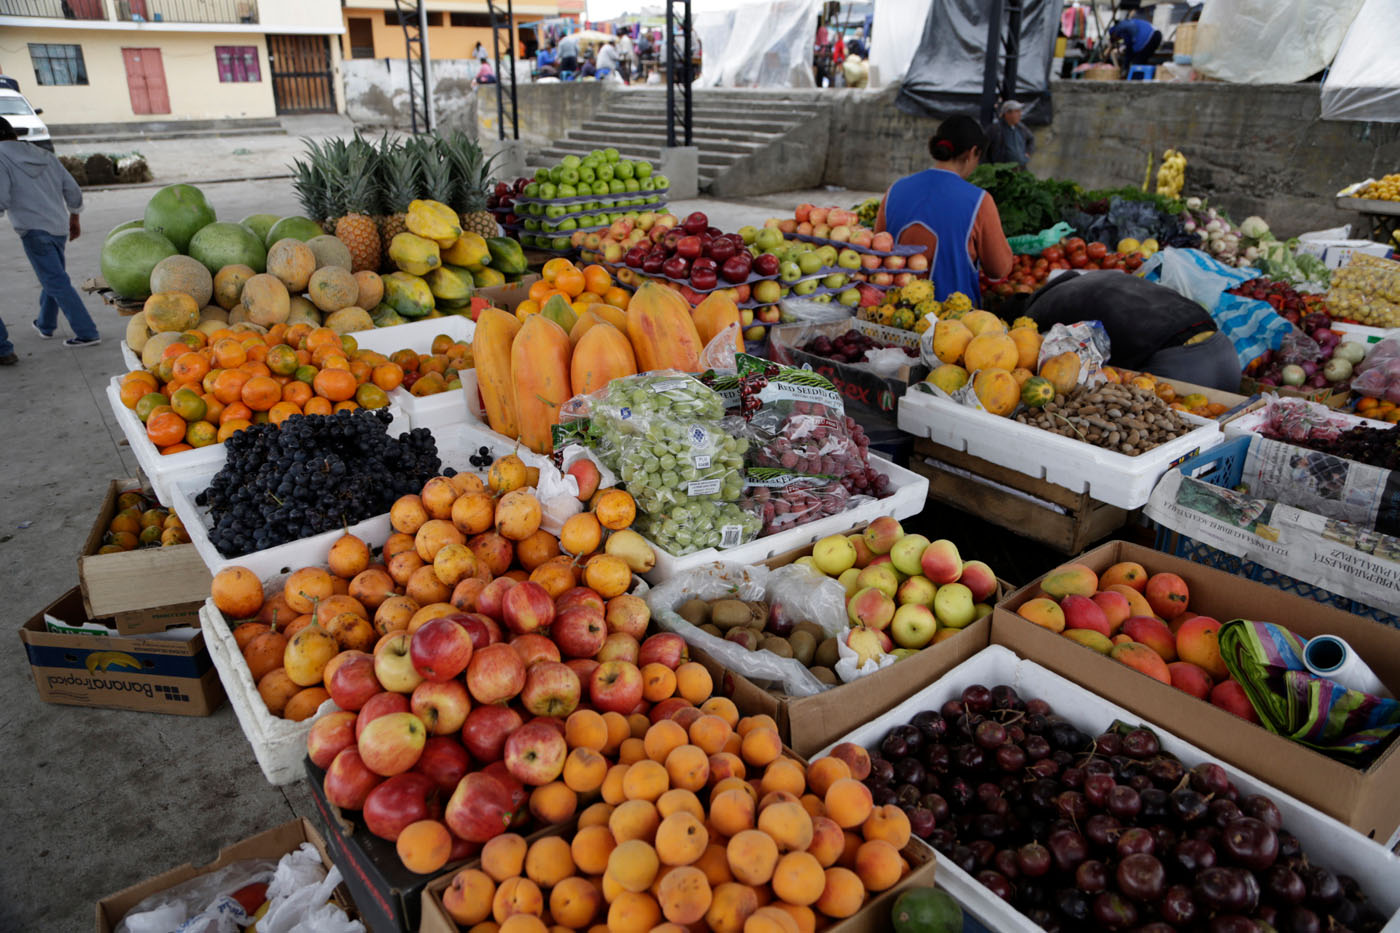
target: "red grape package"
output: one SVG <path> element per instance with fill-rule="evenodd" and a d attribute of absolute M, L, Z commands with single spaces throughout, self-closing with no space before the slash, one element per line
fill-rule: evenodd
<path fill-rule="evenodd" d="M 746 489 L 740 505 L 754 514 L 761 516 L 763 524 L 762 534 L 767 535 L 842 512 L 851 507 L 854 497 L 839 478 L 831 475 L 810 474 L 769 467 L 750 467 L 746 473 Z"/>
<path fill-rule="evenodd" d="M 810 370 L 785 366 L 746 354 L 738 354 L 738 404 L 750 445 L 747 457 L 750 467 L 766 467 L 836 477 L 850 494 L 887 495 L 888 477 L 872 469 L 868 460 L 868 439 L 855 420 L 846 416 L 841 394 L 828 379 Z"/>

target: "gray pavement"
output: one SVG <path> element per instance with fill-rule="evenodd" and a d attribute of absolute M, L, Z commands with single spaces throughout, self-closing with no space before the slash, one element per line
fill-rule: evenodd
<path fill-rule="evenodd" d="M 6 402 L 0 421 L 0 557 L 11 569 L 12 588 L 0 612 L 9 635 L 0 641 L 0 758 L 10 775 L 0 799 L 0 822 L 6 842 L 0 861 L 0 930 L 65 933 L 90 928 L 96 900 L 182 863 L 210 861 L 218 848 L 313 810 L 304 783 L 278 789 L 265 782 L 229 706 L 204 719 L 44 705 L 36 696 L 22 645 L 14 633 L 22 623 L 76 583 L 76 558 L 109 478 L 135 475 L 136 467 L 106 402 L 105 385 L 123 370 L 119 348 L 125 320 L 94 297 L 85 299 L 105 341 L 99 347 L 75 350 L 39 338 L 30 327 L 40 292 L 17 239 L 6 223 L 0 221 L 0 312 L 21 359 L 17 366 L 0 368 L 0 394 Z M 69 245 L 68 266 L 74 283 L 96 273 L 102 238 L 113 225 L 142 214 L 151 189 L 115 189 L 88 193 L 81 238 Z M 787 210 L 802 202 L 853 204 L 869 192 L 811 191 L 768 196 L 746 204 L 700 200 L 674 204 L 676 213 L 705 210 L 714 224 L 730 231 Z M 288 180 L 201 183 L 221 218 L 292 208 L 295 203 Z M 192 140 L 182 161 L 202 169 L 196 177 L 234 177 L 242 165 L 216 159 L 204 140 Z M 300 149 L 294 137 L 258 137 L 231 147 L 252 149 L 269 139 L 282 142 L 257 157 L 270 162 Z M 59 336 L 71 335 L 61 322 Z"/>

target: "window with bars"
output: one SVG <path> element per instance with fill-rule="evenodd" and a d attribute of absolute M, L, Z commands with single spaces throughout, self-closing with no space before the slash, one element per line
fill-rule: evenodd
<path fill-rule="evenodd" d="M 384 11 L 384 25 L 397 27 L 403 24 L 399 11 Z M 425 13 L 428 27 L 439 27 L 443 25 L 443 12 L 430 12 Z M 415 13 L 409 13 L 409 25 L 416 25 L 418 20 Z"/>
<path fill-rule="evenodd" d="M 459 27 L 491 28 L 491 18 L 489 13 L 467 13 L 451 12 L 449 21 L 451 26 Z"/>
<path fill-rule="evenodd" d="M 256 46 L 216 46 L 215 51 L 220 83 L 256 83 L 261 81 L 258 52 Z"/>
<path fill-rule="evenodd" d="M 88 78 L 81 46 L 76 44 L 29 43 L 28 48 L 38 84 L 47 86 L 68 85 L 88 85 Z"/>

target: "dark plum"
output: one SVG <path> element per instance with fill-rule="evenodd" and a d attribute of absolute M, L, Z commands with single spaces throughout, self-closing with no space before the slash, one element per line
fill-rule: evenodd
<path fill-rule="evenodd" d="M 1281 858 L 1292 858 L 1301 855 L 1301 847 L 1296 837 L 1291 833 L 1285 829 L 1279 829 L 1277 833 L 1279 844 L 1279 854 Z"/>
<path fill-rule="evenodd" d="M 1305 907 L 1295 907 L 1280 916 L 1280 933 L 1322 933 L 1326 928 L 1325 921 L 1313 911 Z"/>
<path fill-rule="evenodd" d="M 1047 757 L 1052 752 L 1049 743 L 1042 735 L 1030 734 L 1024 740 L 1023 747 L 1028 757 L 1035 762 Z"/>
<path fill-rule="evenodd" d="M 1142 773 L 1138 773 L 1130 776 L 1126 784 L 1140 793 L 1145 790 L 1153 787 L 1152 779 L 1147 775 Z"/>
<path fill-rule="evenodd" d="M 1233 801 L 1222 798 L 1217 798 L 1210 801 L 1208 808 L 1208 818 L 1213 824 L 1222 829 L 1232 821 L 1241 816 L 1239 808 Z"/>
<path fill-rule="evenodd" d="M 1130 757 L 1141 760 L 1151 758 L 1160 752 L 1160 744 L 1155 734 L 1145 729 L 1134 729 L 1125 734 L 1122 738 L 1122 745 L 1123 753 Z"/>
<path fill-rule="evenodd" d="M 1000 816 L 1006 816 L 1010 814 L 1011 808 L 1010 802 L 1004 797 L 1000 796 L 984 802 L 984 808 L 988 813 Z"/>
<path fill-rule="evenodd" d="M 1227 774 L 1219 764 L 1204 762 L 1191 769 L 1191 787 L 1201 794 L 1208 795 L 1222 795 L 1229 789 L 1230 785 Z"/>
<path fill-rule="evenodd" d="M 1340 883 L 1334 874 L 1321 866 L 1310 865 L 1302 870 L 1300 875 L 1306 887 L 1305 903 L 1309 908 L 1325 910 L 1332 907 L 1342 899 L 1343 893 Z"/>
<path fill-rule="evenodd" d="M 1095 896 L 1092 906 L 1092 915 L 1100 926 L 1107 930 L 1128 930 L 1137 924 L 1137 911 L 1132 902 L 1119 893 L 1105 891 Z"/>
<path fill-rule="evenodd" d="M 1156 850 L 1156 844 L 1155 839 L 1149 830 L 1141 827 L 1131 827 L 1126 829 L 1119 835 L 1115 845 L 1115 850 L 1120 858 L 1133 854 L 1154 854 Z"/>
<path fill-rule="evenodd" d="M 902 807 L 913 807 L 917 806 L 922 796 L 922 789 L 917 785 L 905 783 L 898 786 L 895 792 L 896 798 L 895 800 L 896 804 Z"/>
<path fill-rule="evenodd" d="M 897 796 L 894 788 L 888 785 L 879 785 L 871 789 L 873 801 L 876 806 L 883 806 L 897 802 Z"/>
<path fill-rule="evenodd" d="M 911 720 L 911 724 L 918 728 L 927 743 L 940 741 L 946 733 L 947 729 L 946 721 L 936 712 L 930 710 L 917 713 Z"/>
<path fill-rule="evenodd" d="M 1115 770 L 1111 762 L 1107 759 L 1095 757 L 1085 761 L 1082 768 L 1086 776 L 1094 774 L 1100 774 L 1115 778 L 1116 783 Z"/>
<path fill-rule="evenodd" d="M 1282 829 L 1282 816 L 1276 805 L 1268 798 L 1261 795 L 1249 795 L 1240 802 L 1240 809 L 1245 815 L 1259 820 L 1275 831 Z"/>
<path fill-rule="evenodd" d="M 1213 846 L 1203 841 L 1183 838 L 1171 851 L 1170 865 L 1184 877 L 1190 878 L 1203 869 L 1214 867 L 1217 863 L 1217 856 Z"/>
<path fill-rule="evenodd" d="M 1262 821 L 1251 817 L 1241 817 L 1228 822 L 1223 829 L 1221 841 L 1222 851 L 1229 860 L 1254 871 L 1263 871 L 1274 863 L 1278 854 L 1278 841 L 1274 830 Z"/>
<path fill-rule="evenodd" d="M 1150 787 L 1139 792 L 1141 807 L 1141 815 L 1143 819 L 1159 821 L 1166 819 L 1171 815 L 1169 794 L 1164 790 L 1158 787 Z"/>
<path fill-rule="evenodd" d="M 1018 693 L 1011 685 L 995 685 L 991 691 L 992 708 L 1000 710 L 1017 709 L 1024 705 Z"/>
<path fill-rule="evenodd" d="M 1122 753 L 1122 737 L 1114 733 L 1110 732 L 1101 734 L 1094 739 L 1095 753 L 1099 755 L 1111 757 Z"/>
<path fill-rule="evenodd" d="M 977 863 L 979 867 L 985 867 L 989 866 L 996 850 L 996 846 L 991 841 L 985 840 L 976 840 L 969 845 L 972 850 Z"/>
<path fill-rule="evenodd" d="M 1199 872 L 1195 879 L 1193 893 L 1198 903 L 1213 911 L 1220 912 L 1251 912 L 1257 904 L 1257 896 L 1253 896 L 1251 889 L 1252 875 L 1240 869 L 1217 867 L 1212 867 Z"/>
<path fill-rule="evenodd" d="M 1037 698 L 1025 700 L 1025 712 L 1030 716 L 1048 716 L 1052 714 L 1052 708 L 1048 702 Z"/>
<path fill-rule="evenodd" d="M 907 742 L 898 730 L 891 730 L 882 740 L 880 748 L 882 756 L 893 761 L 905 759 L 910 753 Z"/>
<path fill-rule="evenodd" d="M 1037 760 L 1026 769 L 1035 777 L 1048 778 L 1052 778 L 1059 774 L 1060 770 L 1058 763 L 1051 758 L 1046 757 Z"/>
<path fill-rule="evenodd" d="M 1138 791 L 1133 788 L 1119 785 L 1110 790 L 1107 797 L 1107 808 L 1114 816 L 1123 821 L 1128 822 L 1136 819 L 1141 810 L 1141 801 Z"/>
<path fill-rule="evenodd" d="M 977 869 L 977 862 L 971 848 L 966 845 L 956 845 L 949 854 L 950 859 L 960 870 L 972 875 Z"/>
<path fill-rule="evenodd" d="M 1089 737 L 1079 729 L 1068 723 L 1061 722 L 1050 726 L 1048 737 L 1052 745 L 1057 749 L 1073 752 L 1083 751 L 1089 743 Z"/>
<path fill-rule="evenodd" d="M 1099 848 L 1110 848 L 1115 844 L 1122 827 L 1121 823 L 1112 815 L 1104 813 L 1095 813 L 1084 822 L 1084 834 L 1092 845 Z"/>
<path fill-rule="evenodd" d="M 885 785 L 894 784 L 894 774 L 892 762 L 884 757 L 874 757 L 871 761 L 871 770 L 866 779 L 867 784 Z"/>
<path fill-rule="evenodd" d="M 1020 875 L 1016 851 L 1011 849 L 1002 849 L 997 852 L 992 860 L 994 869 L 1008 879 L 1014 881 Z"/>
<path fill-rule="evenodd" d="M 1136 928 L 1135 933 L 1176 933 L 1176 929 L 1170 924 L 1163 921 L 1155 921 Z"/>
<path fill-rule="evenodd" d="M 1166 889 L 1159 905 L 1159 910 L 1164 920 L 1175 925 L 1184 927 L 1189 925 L 1197 914 L 1197 907 L 1190 888 L 1185 885 L 1174 885 Z"/>
<path fill-rule="evenodd" d="M 1145 853 L 1136 853 L 1125 856 L 1119 863 L 1115 872 L 1115 878 L 1119 891 L 1136 901 L 1147 902 L 1155 901 L 1161 897 L 1166 887 L 1166 872 L 1161 862 L 1153 856 Z"/>
<path fill-rule="evenodd" d="M 963 810 L 974 796 L 973 787 L 964 779 L 959 776 L 946 785 L 944 796 L 948 799 L 950 804 L 959 810 Z"/>
<path fill-rule="evenodd" d="M 1000 785 L 987 781 L 978 784 L 975 789 L 975 793 L 978 800 L 985 804 L 993 800 L 1001 798 L 1003 794 L 1003 790 Z"/>
<path fill-rule="evenodd" d="M 982 685 L 974 684 L 962 690 L 961 699 L 964 706 L 970 712 L 984 713 L 992 708 L 993 700 L 992 692 L 986 687 Z"/>
<path fill-rule="evenodd" d="M 1161 824 L 1157 824 L 1148 828 L 1153 836 L 1157 853 L 1163 853 L 1170 852 L 1175 846 L 1178 840 L 1177 834 L 1168 826 Z"/>
<path fill-rule="evenodd" d="M 924 807 L 920 806 L 906 811 L 911 825 L 911 832 L 920 837 L 932 841 L 932 835 L 937 829 L 939 821 L 934 814 Z"/>
<path fill-rule="evenodd" d="M 1026 738 L 1025 730 L 1019 725 L 1015 724 L 1009 724 L 1005 726 L 1007 741 L 1016 744 L 1020 744 L 1024 742 Z"/>
<path fill-rule="evenodd" d="M 891 731 L 904 740 L 908 749 L 908 754 L 917 755 L 922 751 L 924 743 L 922 733 L 915 727 L 907 724 L 896 727 Z"/>
<path fill-rule="evenodd" d="M 1032 842 L 1022 845 L 1017 851 L 1017 867 L 1020 873 L 1029 877 L 1039 877 L 1045 875 L 1050 869 L 1052 865 L 1052 859 L 1049 849 L 1037 842 Z"/>
<path fill-rule="evenodd" d="M 1174 790 L 1186 773 L 1184 766 L 1178 760 L 1171 758 L 1158 758 L 1149 765 L 1148 774 L 1157 786 L 1168 791 Z"/>
<path fill-rule="evenodd" d="M 1068 751 L 1061 749 L 1054 749 L 1050 756 L 1060 767 L 1063 770 L 1070 768 L 1075 762 L 1075 755 Z"/>
<path fill-rule="evenodd" d="M 1088 894 L 1095 894 L 1107 889 L 1109 878 L 1107 867 L 1101 860 L 1086 860 L 1079 865 L 1075 871 L 1075 884 L 1078 889 Z"/>
<path fill-rule="evenodd" d="M 1111 774 L 1101 773 L 1086 774 L 1082 791 L 1087 802 L 1092 806 L 1101 809 L 1107 807 L 1110 792 L 1117 786 L 1115 781 Z"/>
<path fill-rule="evenodd" d="M 1022 747 L 1014 744 L 1003 744 L 995 750 L 995 758 L 998 768 L 1006 772 L 1019 772 L 1026 764 L 1028 756 Z"/>
<path fill-rule="evenodd" d="M 1070 767 L 1064 769 L 1060 776 L 1060 782 L 1065 786 L 1071 789 L 1077 789 L 1082 788 L 1086 773 L 1082 768 Z"/>
<path fill-rule="evenodd" d="M 1059 870 L 1067 872 L 1073 870 L 1088 857 L 1088 845 L 1085 839 L 1080 833 L 1069 830 L 1061 830 L 1051 834 L 1047 841 L 1047 846 Z"/>
<path fill-rule="evenodd" d="M 1307 893 L 1306 885 L 1298 874 L 1289 869 L 1276 865 L 1268 870 L 1263 880 L 1264 894 L 1270 901 L 1283 906 L 1292 906 L 1302 903 Z"/>
<path fill-rule="evenodd" d="M 1070 790 L 1063 792 L 1056 797 L 1056 806 L 1061 815 L 1077 822 L 1085 819 L 1088 815 L 1088 807 L 1083 794 Z"/>
<path fill-rule="evenodd" d="M 1071 888 L 1065 888 L 1056 892 L 1054 896 L 1055 906 L 1060 913 L 1067 918 L 1081 923 L 1089 921 L 1092 911 L 1091 902 L 1088 894 L 1084 891 Z"/>
<path fill-rule="evenodd" d="M 934 744 L 925 746 L 923 754 L 923 760 L 926 771 L 931 773 L 944 774 L 949 770 L 951 761 L 951 752 L 948 746 L 941 744 Z"/>
<path fill-rule="evenodd" d="M 981 771 L 985 766 L 986 757 L 984 751 L 976 745 L 964 745 L 957 748 L 953 755 L 953 763 L 962 773 L 973 773 Z"/>
<path fill-rule="evenodd" d="M 941 718 L 945 720 L 955 720 L 964 714 L 965 710 L 962 702 L 958 700 L 948 700 L 942 706 L 940 712 Z"/>
<path fill-rule="evenodd" d="M 993 813 L 982 813 L 975 816 L 973 831 L 980 837 L 995 843 L 1001 841 L 1007 833 L 1007 822 L 1003 816 Z"/>
<path fill-rule="evenodd" d="M 1259 933 L 1259 927 L 1251 918 L 1236 914 L 1222 914 L 1211 918 L 1208 929 L 1210 933 Z"/>
<path fill-rule="evenodd" d="M 894 763 L 894 778 L 897 783 L 921 785 L 925 774 L 924 766 L 917 758 L 911 757 L 898 758 Z"/>
<path fill-rule="evenodd" d="M 924 795 L 921 799 L 920 807 L 929 811 L 933 818 L 940 823 L 948 819 L 950 811 L 948 801 L 938 793 Z"/>

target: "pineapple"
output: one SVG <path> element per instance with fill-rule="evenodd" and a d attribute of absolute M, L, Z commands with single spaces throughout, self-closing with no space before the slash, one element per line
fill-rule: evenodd
<path fill-rule="evenodd" d="M 372 158 L 374 149 L 357 137 L 353 143 L 346 147 L 344 170 L 335 180 L 336 206 L 335 211 L 338 215 L 334 223 L 334 233 L 350 250 L 353 271 L 376 271 L 380 268 L 381 254 L 380 236 L 372 215 L 376 213 L 375 168 Z"/>
<path fill-rule="evenodd" d="M 439 145 L 450 162 L 455 184 L 451 204 L 461 216 L 461 225 L 464 231 L 477 233 L 484 237 L 495 237 L 499 232 L 495 218 L 485 207 L 491 184 L 491 170 L 495 157 L 485 158 L 479 146 L 460 131 L 455 131 L 448 137 L 440 139 Z"/>
<path fill-rule="evenodd" d="M 405 216 L 409 203 L 417 197 L 419 182 L 419 168 L 413 156 L 401 146 L 394 146 L 386 141 L 380 146 L 379 163 L 379 183 L 386 214 L 379 219 L 379 231 L 382 244 L 391 242 L 394 236 L 407 230 Z"/>

